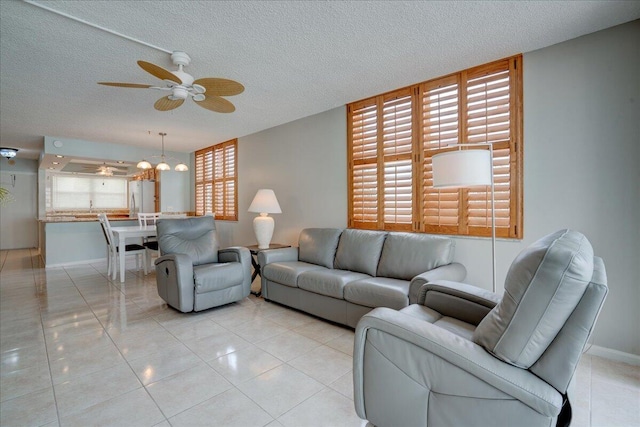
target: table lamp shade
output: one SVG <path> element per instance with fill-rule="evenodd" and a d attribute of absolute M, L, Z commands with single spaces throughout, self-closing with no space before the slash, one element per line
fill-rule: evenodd
<path fill-rule="evenodd" d="M 274 191 L 270 189 L 260 189 L 256 194 L 248 210 L 249 212 L 260 213 L 282 213 L 280 206 L 275 195 Z"/>
<path fill-rule="evenodd" d="M 272 237 L 275 225 L 273 218 L 268 216 L 269 213 L 280 213 L 282 212 L 274 192 L 270 189 L 259 189 L 247 211 L 261 214 L 253 219 L 253 226 L 259 249 L 264 249 L 268 248 Z"/>
<path fill-rule="evenodd" d="M 460 187 L 483 186 L 491 185 L 492 164 L 490 150 L 469 150 L 464 150 L 450 151 L 434 155 L 432 159 L 433 187 L 438 188 L 451 188 Z"/>

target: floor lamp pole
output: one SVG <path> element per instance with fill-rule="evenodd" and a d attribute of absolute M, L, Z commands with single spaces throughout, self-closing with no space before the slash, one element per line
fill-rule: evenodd
<path fill-rule="evenodd" d="M 495 225 L 495 194 L 493 166 L 493 147 L 491 143 L 489 143 L 490 158 L 491 166 L 491 218 L 492 240 L 492 282 L 493 292 L 496 293 L 496 261 L 495 244 L 496 240 Z"/>

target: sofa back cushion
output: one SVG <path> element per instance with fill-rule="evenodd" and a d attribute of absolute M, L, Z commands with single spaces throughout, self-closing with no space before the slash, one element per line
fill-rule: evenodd
<path fill-rule="evenodd" d="M 455 245 L 454 241 L 446 237 L 412 233 L 401 233 L 391 232 L 386 237 L 377 271 L 377 276 L 408 280 L 420 274 L 443 265 L 450 264 L 453 260 Z"/>
<path fill-rule="evenodd" d="M 308 228 L 302 230 L 299 237 L 299 248 L 298 259 L 301 261 L 318 265 L 328 268 L 333 268 L 334 260 L 338 243 L 342 230 L 335 228 Z"/>
<path fill-rule="evenodd" d="M 570 230 L 561 230 L 539 240 L 521 252 L 512 263 L 506 278 L 504 296 L 498 304 L 480 323 L 474 333 L 473 340 L 497 357 L 510 364 L 524 368 L 528 368 L 538 360 L 558 334 L 582 298 L 590 282 L 594 272 L 594 257 L 593 248 L 585 236 L 578 232 Z"/>
<path fill-rule="evenodd" d="M 334 265 L 336 269 L 349 270 L 375 276 L 384 241 L 387 234 L 387 232 L 351 229 L 345 229 L 341 234 L 339 242 Z"/>
<path fill-rule="evenodd" d="M 217 240 L 217 234 L 215 226 L 215 219 L 211 216 L 198 217 L 175 219 L 158 219 L 157 224 L 157 232 L 159 249 L 162 255 L 177 254 L 186 254 L 191 258 L 193 265 L 198 265 L 218 262 L 218 254 L 219 244 Z"/>

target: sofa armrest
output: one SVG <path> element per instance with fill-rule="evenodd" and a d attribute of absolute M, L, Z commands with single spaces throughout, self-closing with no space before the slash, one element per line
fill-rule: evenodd
<path fill-rule="evenodd" d="M 461 263 L 452 263 L 447 265 L 441 266 L 426 272 L 420 274 L 414 277 L 411 281 L 409 292 L 409 304 L 418 303 L 419 292 L 424 284 L 437 280 L 462 281 L 466 276 L 466 269 Z"/>
<path fill-rule="evenodd" d="M 193 266 L 191 258 L 185 254 L 170 254 L 159 257 L 155 260 L 156 280 L 159 295 L 172 306 L 183 312 L 189 312 L 193 310 L 194 302 L 194 287 Z"/>
<path fill-rule="evenodd" d="M 243 273 L 243 286 L 247 287 L 250 292 L 251 280 L 251 252 L 245 247 L 233 246 L 235 247 L 229 247 L 218 251 L 218 262 L 238 262 L 242 265 Z"/>
<path fill-rule="evenodd" d="M 298 261 L 298 247 L 290 247 L 288 248 L 283 248 L 275 249 L 263 250 L 258 253 L 258 262 L 262 269 L 266 264 L 277 262 Z"/>
<path fill-rule="evenodd" d="M 358 415 L 367 420 L 364 401 L 366 385 L 364 375 L 366 359 L 365 354 L 367 341 L 372 341 L 371 346 L 386 359 L 395 363 L 395 367 L 427 389 L 440 388 L 447 390 L 450 394 L 470 397 L 469 393 L 474 393 L 467 386 L 478 379 L 498 390 L 517 399 L 545 416 L 554 417 L 558 415 L 562 406 L 562 395 L 550 385 L 527 370 L 510 365 L 494 357 L 480 346 L 453 333 L 428 322 L 420 321 L 409 315 L 387 308 L 376 308 L 361 318 L 356 328 L 354 346 L 354 401 Z M 431 367 L 427 360 L 433 360 L 435 355 L 437 362 Z M 375 369 L 367 372 L 377 374 Z M 430 371 L 424 372 L 427 367 Z"/>

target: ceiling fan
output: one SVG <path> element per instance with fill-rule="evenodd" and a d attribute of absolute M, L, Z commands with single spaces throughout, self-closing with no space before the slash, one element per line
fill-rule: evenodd
<path fill-rule="evenodd" d="M 97 167 L 93 166 L 83 166 L 83 169 L 87 169 L 94 172 L 98 175 L 109 176 L 113 176 L 115 172 L 127 172 L 127 169 L 122 169 L 115 167 L 106 165 L 106 163 L 102 163 L 104 164 Z"/>
<path fill-rule="evenodd" d="M 147 88 L 171 92 L 170 94 L 157 100 L 154 105 L 155 109 L 161 111 L 169 111 L 181 106 L 187 98 L 191 97 L 199 106 L 209 110 L 221 113 L 230 113 L 235 111 L 235 106 L 229 101 L 221 97 L 237 95 L 244 91 L 244 86 L 236 81 L 220 78 L 201 78 L 196 80 L 189 74 L 184 71 L 183 67 L 188 66 L 192 58 L 184 52 L 176 51 L 171 54 L 172 62 L 179 67 L 177 71 L 171 72 L 157 65 L 141 60 L 137 61 L 138 65 L 148 73 L 164 81 L 164 86 L 159 86 L 131 83 L 97 82 L 102 85 L 129 88 Z"/>

